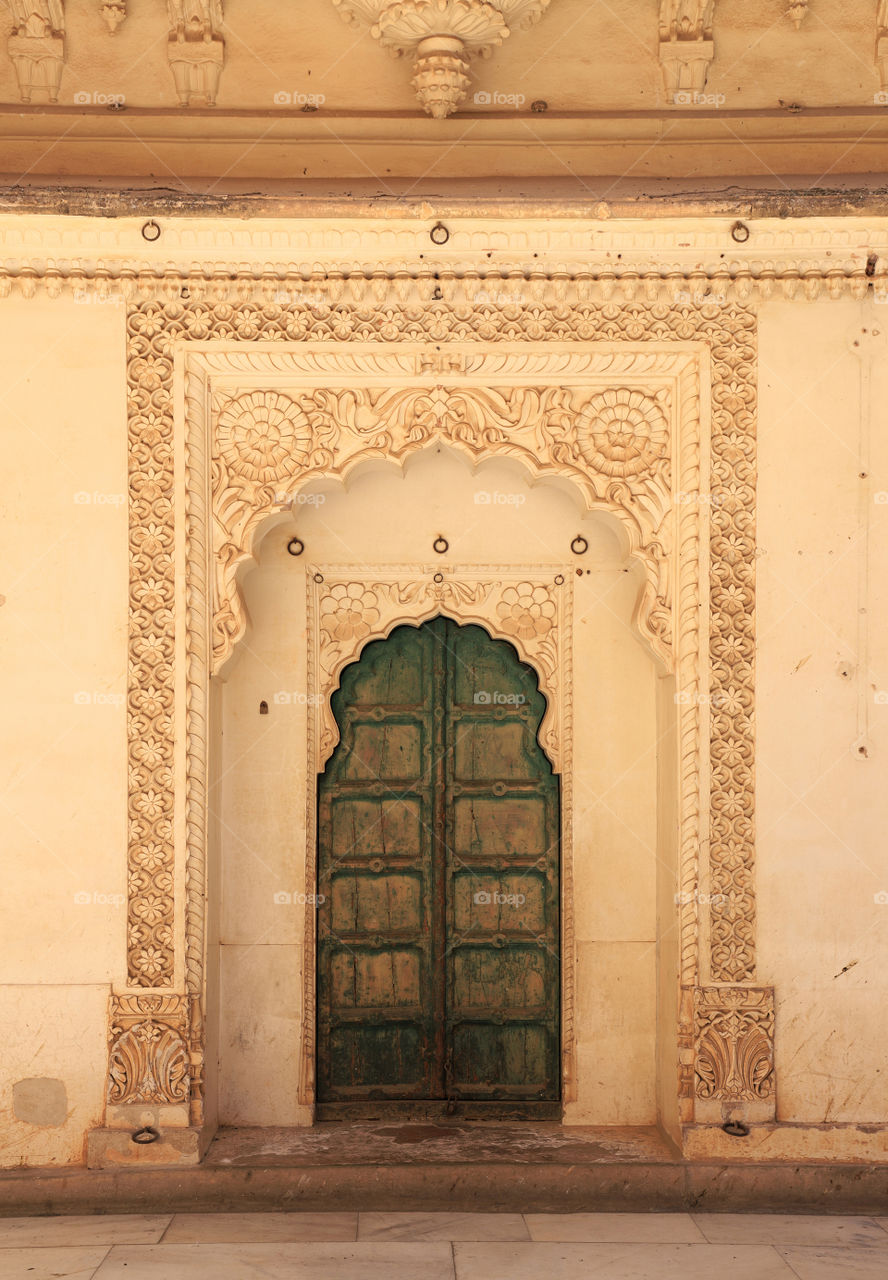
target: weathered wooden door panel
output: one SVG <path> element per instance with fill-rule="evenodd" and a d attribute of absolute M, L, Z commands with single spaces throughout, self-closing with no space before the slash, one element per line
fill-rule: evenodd
<path fill-rule="evenodd" d="M 342 739 L 319 783 L 319 892 L 325 897 L 319 916 L 319 1101 L 407 1100 L 552 1101 L 559 1097 L 559 784 L 536 738 L 546 704 L 531 669 L 519 661 L 510 645 L 492 639 L 483 629 L 439 618 L 418 628 L 399 627 L 387 641 L 373 642 L 346 672 L 333 704 Z"/>

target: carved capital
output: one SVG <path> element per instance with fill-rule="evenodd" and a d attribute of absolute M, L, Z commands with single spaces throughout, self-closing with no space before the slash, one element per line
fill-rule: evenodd
<path fill-rule="evenodd" d="M 791 0 L 787 10 L 787 14 L 798 30 L 807 13 L 809 5 L 809 0 Z"/>
<path fill-rule="evenodd" d="M 698 1121 L 719 1123 L 729 1115 L 741 1113 L 748 1119 L 759 1120 L 773 1119 L 775 1111 L 774 1051 L 774 993 L 772 987 L 699 987 L 694 990 L 694 1037 L 695 1117 Z"/>
<path fill-rule="evenodd" d="M 464 100 L 469 86 L 468 70 L 471 57 L 486 57 L 514 30 L 525 28 L 538 21 L 551 0 L 332 0 L 343 18 L 354 25 L 369 24 L 371 36 L 396 56 L 409 56 L 415 59 L 413 85 L 425 111 L 436 118 L 443 118 L 453 113 Z"/>

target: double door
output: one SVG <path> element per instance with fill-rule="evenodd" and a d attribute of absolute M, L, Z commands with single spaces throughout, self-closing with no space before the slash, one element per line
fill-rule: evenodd
<path fill-rule="evenodd" d="M 485 630 L 440 617 L 418 627 L 400 626 L 385 640 L 371 643 L 345 672 L 333 705 L 342 738 L 319 782 L 318 1097 L 321 1115 L 356 1114 L 391 1103 L 485 1104 L 506 1114 L 552 1110 L 559 1097 L 559 784 L 536 736 L 546 706 L 534 673 L 506 642 L 493 640 Z"/>

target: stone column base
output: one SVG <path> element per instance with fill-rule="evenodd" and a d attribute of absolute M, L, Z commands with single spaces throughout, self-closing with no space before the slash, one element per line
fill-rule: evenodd
<path fill-rule="evenodd" d="M 117 1128 L 95 1128 L 87 1134 L 86 1164 L 89 1169 L 132 1168 L 157 1168 L 199 1165 L 215 1133 L 215 1125 L 206 1125 L 201 1128 L 193 1127 L 166 1127 L 158 1129 L 159 1136 L 153 1143 L 134 1143 L 132 1130 Z"/>

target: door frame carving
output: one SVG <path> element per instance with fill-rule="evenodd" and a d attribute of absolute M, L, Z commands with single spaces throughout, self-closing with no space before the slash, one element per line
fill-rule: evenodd
<path fill-rule="evenodd" d="M 681 1118 L 692 1121 L 696 1097 L 723 1107 L 748 1097 L 747 1081 L 702 1079 L 695 1071 L 695 1048 L 720 1036 L 718 1010 L 743 1006 L 729 995 L 755 984 L 753 791 L 755 428 L 756 314 L 745 304 L 537 302 L 523 311 L 437 300 L 407 309 L 399 293 L 400 276 L 374 281 L 373 299 L 334 305 L 269 302 L 258 284 L 236 302 L 208 300 L 199 280 L 172 272 L 165 278 L 166 301 L 148 297 L 127 312 L 130 440 L 129 881 L 127 974 L 112 998 L 112 1048 L 124 1002 L 136 1028 L 169 1027 L 188 1051 L 191 1124 L 201 1124 L 206 886 L 208 687 L 244 628 L 236 572 L 251 555 L 261 527 L 279 511 L 274 492 L 309 475 L 343 476 L 363 449 L 397 461 L 432 438 L 443 438 L 472 457 L 521 456 L 532 475 L 558 475 L 578 485 L 589 506 L 614 514 L 648 581 L 637 620 L 641 634 L 676 681 L 678 699 L 681 981 L 688 994 L 706 987 L 706 1000 L 685 999 L 679 1041 Z M 299 392 L 280 422 L 287 443 L 277 457 L 255 457 L 230 419 L 224 449 L 215 428 L 225 410 L 211 398 L 286 391 Z M 629 452 L 606 448 L 607 394 L 643 395 Z M 395 440 L 371 426 L 380 388 L 391 384 L 393 361 L 400 380 L 413 380 Z M 755 1096 L 773 1113 L 773 1072 L 761 1070 L 762 1054 L 772 1062 L 771 1023 L 760 1018 Z M 352 384 L 356 366 L 363 368 L 365 399 L 353 405 L 331 394 Z M 140 1096 L 140 1079 L 116 1080 L 120 1103 Z M 558 400 L 553 390 L 586 381 L 589 397 Z M 543 431 L 536 453 L 519 436 Z M 355 446 L 337 454 L 325 432 Z M 335 280 L 317 282 L 335 303 Z"/>

